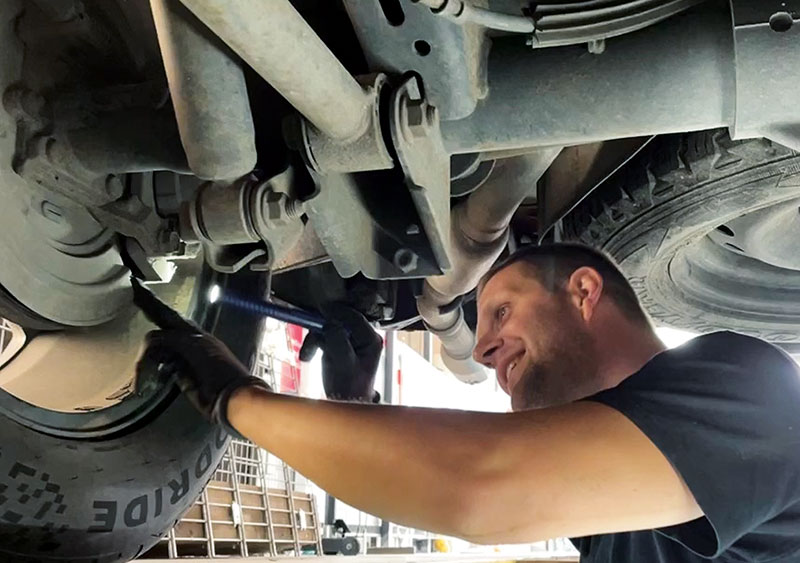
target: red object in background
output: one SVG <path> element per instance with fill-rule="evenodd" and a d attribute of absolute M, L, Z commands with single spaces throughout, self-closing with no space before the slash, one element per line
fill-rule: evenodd
<path fill-rule="evenodd" d="M 398 356 L 397 359 L 398 366 L 397 373 L 397 400 L 395 404 L 402 405 L 402 392 L 403 388 L 402 381 L 402 356 Z"/>
<path fill-rule="evenodd" d="M 302 327 L 290 324 L 286 324 L 286 330 L 287 346 L 292 363 L 281 362 L 280 387 L 279 391 L 283 393 L 293 393 L 295 394 L 299 392 L 301 375 L 299 353 L 306 331 Z"/>

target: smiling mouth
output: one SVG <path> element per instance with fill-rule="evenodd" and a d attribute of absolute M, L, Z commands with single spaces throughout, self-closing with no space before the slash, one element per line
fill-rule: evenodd
<path fill-rule="evenodd" d="M 516 368 L 522 357 L 521 355 L 512 361 L 508 364 L 505 370 L 505 380 L 507 389 L 510 394 L 511 392 L 518 381 L 516 379 L 512 379 L 512 375 L 515 368 Z"/>

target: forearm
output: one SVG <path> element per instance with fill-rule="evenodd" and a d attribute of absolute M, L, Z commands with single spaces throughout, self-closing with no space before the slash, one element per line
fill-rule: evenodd
<path fill-rule="evenodd" d="M 473 509 L 471 496 L 486 469 L 484 461 L 497 445 L 502 415 L 315 401 L 247 389 L 235 394 L 230 401 L 228 414 L 231 424 L 245 436 L 282 459 L 330 493 L 348 504 L 398 523 L 454 535 L 461 534 L 461 515 Z"/>

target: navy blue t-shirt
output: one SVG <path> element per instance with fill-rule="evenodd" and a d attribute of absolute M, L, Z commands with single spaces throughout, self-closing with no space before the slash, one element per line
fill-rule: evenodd
<path fill-rule="evenodd" d="M 680 347 L 660 354 L 618 386 L 587 398 L 618 410 L 638 426 L 661 451 L 688 485 L 705 516 L 687 523 L 655 530 L 600 535 L 571 539 L 586 563 L 673 563 L 706 561 L 779 563 L 800 562 L 800 371 L 797 364 L 781 350 L 760 340 L 730 332 L 720 332 L 699 337 Z"/>

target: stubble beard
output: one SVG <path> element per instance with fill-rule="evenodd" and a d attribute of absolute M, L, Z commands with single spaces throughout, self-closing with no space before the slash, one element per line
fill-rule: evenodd
<path fill-rule="evenodd" d="M 580 400 L 599 392 L 602 388 L 599 378 L 592 339 L 582 330 L 569 331 L 565 330 L 554 336 L 547 348 L 547 352 L 545 357 L 528 366 L 512 393 L 512 407 L 514 411 L 538 409 L 558 406 Z"/>

